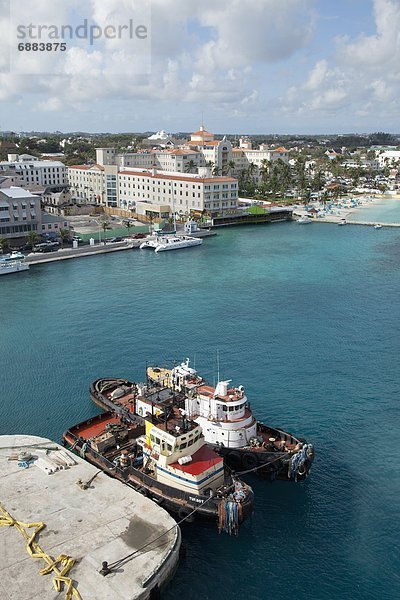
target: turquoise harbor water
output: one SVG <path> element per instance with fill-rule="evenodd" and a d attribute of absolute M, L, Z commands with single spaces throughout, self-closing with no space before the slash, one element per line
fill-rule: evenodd
<path fill-rule="evenodd" d="M 143 378 L 146 361 L 195 357 L 198 369 L 212 380 L 215 373 L 215 352 L 220 349 L 222 375 L 244 385 L 258 418 L 304 436 L 316 446 L 317 456 L 310 478 L 301 484 L 253 482 L 256 495 L 256 513 L 242 528 L 237 539 L 217 534 L 216 529 L 185 526 L 183 532 L 188 554 L 163 598 L 196 600 L 288 598 L 299 600 L 344 600 L 395 599 L 400 597 L 399 560 L 399 402 L 400 232 L 396 229 L 375 230 L 367 227 L 284 223 L 271 226 L 226 229 L 197 248 L 181 252 L 159 253 L 132 251 L 33 267 L 29 273 L 1 278 L 0 287 L 1 342 L 1 382 L 0 433 L 31 433 L 60 439 L 64 428 L 97 413 L 88 396 L 89 382 L 102 375 Z"/>
<path fill-rule="evenodd" d="M 349 218 L 349 220 L 356 221 L 388 223 L 400 223 L 400 198 L 386 198 L 384 199 L 374 200 L 373 203 L 358 208 Z"/>

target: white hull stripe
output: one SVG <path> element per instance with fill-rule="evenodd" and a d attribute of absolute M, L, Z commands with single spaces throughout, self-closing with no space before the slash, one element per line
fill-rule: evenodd
<path fill-rule="evenodd" d="M 176 474 L 157 465 L 157 470 L 159 470 L 169 475 L 192 485 L 200 485 L 221 472 L 225 469 L 223 466 L 219 469 L 213 472 L 201 480 L 191 480 Z"/>

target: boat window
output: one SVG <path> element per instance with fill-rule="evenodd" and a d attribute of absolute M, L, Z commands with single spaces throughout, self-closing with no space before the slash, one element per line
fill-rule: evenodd
<path fill-rule="evenodd" d="M 179 448 L 181 450 L 185 449 L 187 447 L 187 443 L 185 442 L 186 443 L 181 444 Z"/>
<path fill-rule="evenodd" d="M 223 411 L 227 411 L 228 409 L 229 408 L 225 405 L 222 406 L 223 410 Z"/>
<path fill-rule="evenodd" d="M 152 435 L 150 435 L 150 438 L 153 443 L 155 442 L 155 437 Z"/>
<path fill-rule="evenodd" d="M 168 444 L 167 445 L 167 450 L 170 452 L 172 452 L 172 445 Z"/>
<path fill-rule="evenodd" d="M 235 407 L 234 406 L 230 406 L 229 409 L 230 413 L 231 412 L 235 410 Z"/>
<path fill-rule="evenodd" d="M 155 443 L 159 445 L 160 445 L 160 438 L 156 437 L 155 439 Z"/>

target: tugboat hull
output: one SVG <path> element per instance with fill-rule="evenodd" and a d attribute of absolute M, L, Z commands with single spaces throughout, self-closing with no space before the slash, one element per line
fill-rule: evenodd
<path fill-rule="evenodd" d="M 118 421 L 120 417 L 111 412 L 106 412 L 71 428 L 64 433 L 63 438 L 65 444 L 69 449 L 87 460 L 110 476 L 119 480 L 156 502 L 179 520 L 185 519 L 189 522 L 217 523 L 221 502 L 225 503 L 225 498 L 233 489 L 232 478 L 226 474 L 226 485 L 224 489 L 225 496 L 217 494 L 202 495 L 175 488 L 157 480 L 131 465 L 124 468 L 119 466 L 112 460 L 113 454 L 106 456 L 92 448 L 90 442 L 90 433 L 102 431 L 109 421 Z M 246 497 L 241 503 L 241 510 L 240 521 L 243 521 L 253 513 L 254 496 L 249 487 L 249 492 Z M 132 416 L 132 421 L 141 418 Z M 125 417 L 121 418 L 126 421 Z"/>

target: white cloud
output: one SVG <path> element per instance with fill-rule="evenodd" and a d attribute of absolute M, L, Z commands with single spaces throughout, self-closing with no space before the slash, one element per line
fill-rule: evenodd
<path fill-rule="evenodd" d="M 42 93 L 44 88 L 50 99 L 42 98 L 38 101 L 38 110 L 48 110 L 59 105 L 76 110 L 86 106 L 94 99 L 108 98 L 145 99 L 152 101 L 168 100 L 197 103 L 211 102 L 227 105 L 241 104 L 250 108 L 260 99 L 255 90 L 253 65 L 275 63 L 286 59 L 305 46 L 310 37 L 313 25 L 312 6 L 313 0 L 233 0 L 228 4 L 223 0 L 205 0 L 195 3 L 184 0 L 152 0 L 151 47 L 151 71 L 147 77 L 137 77 L 143 59 L 133 54 L 128 40 L 106 40 L 104 44 L 97 44 L 91 49 L 69 43 L 65 59 L 56 77 L 37 77 L 37 88 Z M 102 27 L 108 24 L 123 24 L 130 18 L 140 24 L 144 5 L 134 0 L 73 0 L 76 14 L 87 17 Z M 3 98 L 13 98 L 31 93 L 31 83 L 8 75 L 7 92 L 3 91 Z M 35 0 L 42 18 L 68 21 L 65 11 L 57 14 L 59 1 L 52 5 L 53 0 Z M 28 56 L 33 65 L 44 58 L 37 53 Z"/>
<path fill-rule="evenodd" d="M 38 107 L 40 110 L 53 112 L 58 111 L 62 109 L 62 103 L 59 97 L 50 97 L 46 100 L 38 103 Z"/>
<path fill-rule="evenodd" d="M 361 117 L 376 116 L 384 113 L 386 118 L 397 117 L 400 113 L 400 76 L 399 72 L 400 56 L 400 2 L 396 0 L 373 0 L 376 33 L 372 35 L 361 34 L 354 40 L 342 36 L 336 38 L 336 52 L 330 60 L 323 59 L 316 62 L 304 84 L 299 86 L 292 86 L 282 100 L 286 113 L 308 116 L 357 115 Z"/>
<path fill-rule="evenodd" d="M 308 79 L 303 88 L 307 89 L 311 91 L 319 89 L 326 79 L 328 74 L 328 62 L 324 59 L 317 62 L 310 74 Z"/>

